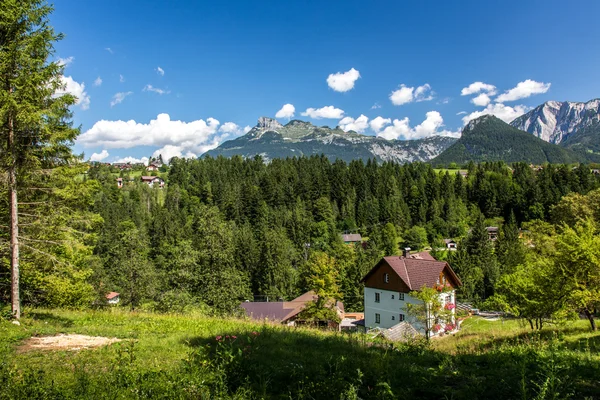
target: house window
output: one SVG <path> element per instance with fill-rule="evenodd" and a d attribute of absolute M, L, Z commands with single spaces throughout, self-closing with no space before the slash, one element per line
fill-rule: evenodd
<path fill-rule="evenodd" d="M 380 322 L 380 314 L 376 313 L 375 316 L 375 323 L 379 324 Z"/>
<path fill-rule="evenodd" d="M 385 283 L 389 283 L 389 274 L 385 273 L 384 276 L 384 281 Z"/>
<path fill-rule="evenodd" d="M 399 314 L 399 320 L 400 322 L 404 321 L 405 317 L 404 314 Z"/>
<path fill-rule="evenodd" d="M 393 293 L 391 296 L 391 299 L 394 299 L 395 297 L 395 296 Z"/>
<path fill-rule="evenodd" d="M 375 293 L 375 302 L 378 303 L 380 302 L 380 293 Z"/>
<path fill-rule="evenodd" d="M 396 316 L 392 315 L 392 321 L 395 321 L 395 317 Z"/>
<path fill-rule="evenodd" d="M 400 293 L 399 296 L 399 300 L 402 300 L 403 302 L 404 298 L 404 293 Z"/>

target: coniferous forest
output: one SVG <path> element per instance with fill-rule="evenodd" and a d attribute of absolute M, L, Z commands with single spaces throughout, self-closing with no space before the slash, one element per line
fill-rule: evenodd
<path fill-rule="evenodd" d="M 161 169 L 167 183 L 165 188 L 152 188 L 133 177 L 133 173 L 105 165 L 64 167 L 62 180 L 53 180 L 56 189 L 29 194 L 29 203 L 45 203 L 45 207 L 32 214 L 30 225 L 24 224 L 21 289 L 24 304 L 85 307 L 101 303 L 106 292 L 119 291 L 124 304 L 133 309 L 148 308 L 158 311 L 179 311 L 194 305 L 216 314 L 236 312 L 240 300 L 289 300 L 310 289 L 308 280 L 312 273 L 312 257 L 326 252 L 331 264 L 325 272 L 334 278 L 347 310 L 361 311 L 363 304 L 361 279 L 382 256 L 397 254 L 406 246 L 415 251 L 430 247 L 438 258 L 448 259 L 463 281 L 462 300 L 481 301 L 493 295 L 501 276 L 523 262 L 519 230 L 533 220 L 553 221 L 557 203 L 568 193 L 586 194 L 599 186 L 600 182 L 587 166 L 547 165 L 537 171 L 522 162 L 509 166 L 501 162 L 468 165 L 468 170 L 436 170 L 426 163 L 400 165 L 392 163 L 329 161 L 326 157 L 297 158 L 264 162 L 259 158 L 252 159 L 232 158 L 175 159 Z M 10 299 L 10 274 L 4 262 L 0 293 L 4 302 Z M 364 242 L 351 245 L 342 243 L 341 233 L 361 233 Z M 447 237 L 459 242 L 459 252 L 440 251 Z M 488 240 L 486 226 L 500 226 L 500 238 L 493 243 Z M 124 186 L 118 189 L 115 177 L 123 176 Z"/>

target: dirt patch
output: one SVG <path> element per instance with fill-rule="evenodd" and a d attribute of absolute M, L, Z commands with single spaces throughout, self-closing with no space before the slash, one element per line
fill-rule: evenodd
<path fill-rule="evenodd" d="M 25 341 L 17 350 L 19 352 L 24 352 L 36 350 L 66 350 L 73 351 L 94 348 L 112 344 L 121 340 L 116 338 L 97 337 L 75 334 L 61 334 L 56 336 L 37 337 L 33 337 Z"/>

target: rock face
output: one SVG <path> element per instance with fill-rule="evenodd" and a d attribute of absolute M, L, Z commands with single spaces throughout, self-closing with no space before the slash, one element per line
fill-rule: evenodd
<path fill-rule="evenodd" d="M 271 118 L 265 117 L 260 117 L 258 121 L 258 123 L 256 127 L 264 131 L 276 130 L 282 128 L 283 126 L 276 120 Z"/>
<path fill-rule="evenodd" d="M 211 156 L 215 157 L 220 155 L 228 157 L 238 155 L 249 158 L 259 155 L 268 161 L 275 158 L 297 157 L 323 154 L 331 160 L 341 159 L 347 162 L 356 159 L 366 160 L 372 158 L 382 161 L 394 161 L 400 163 L 419 161 L 428 161 L 439 154 L 457 140 L 454 138 L 437 136 L 424 139 L 403 141 L 397 140 L 387 140 L 378 137 L 359 134 L 353 131 L 345 132 L 341 128 L 318 127 L 308 122 L 297 120 L 292 120 L 284 126 L 274 119 L 261 116 L 256 126 L 245 135 L 223 143 L 217 148 L 205 153 L 205 156 Z"/>
<path fill-rule="evenodd" d="M 593 125 L 597 125 L 600 119 L 599 114 L 600 99 L 595 99 L 585 103 L 577 102 L 567 102 L 549 101 L 539 106 L 527 113 L 516 119 L 509 124 L 516 128 L 528 132 L 545 141 L 556 144 L 560 144 L 564 142 L 572 135 Z"/>

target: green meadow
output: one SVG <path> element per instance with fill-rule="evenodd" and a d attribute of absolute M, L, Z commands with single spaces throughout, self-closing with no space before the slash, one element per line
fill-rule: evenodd
<path fill-rule="evenodd" d="M 361 335 L 260 324 L 234 319 L 222 319 L 197 315 L 173 315 L 127 312 L 117 308 L 105 311 L 76 311 L 27 309 L 20 326 L 0 320 L 0 399 L 142 399 L 146 398 L 177 399 L 399 399 L 527 399 L 600 398 L 600 332 L 592 333 L 583 320 L 556 326 L 533 333 L 517 320 L 489 320 L 473 317 L 466 320 L 459 333 L 434 340 L 395 344 Z M 116 343 L 92 349 L 66 350 L 42 350 L 25 348 L 29 337 L 75 334 L 121 339 Z"/>

